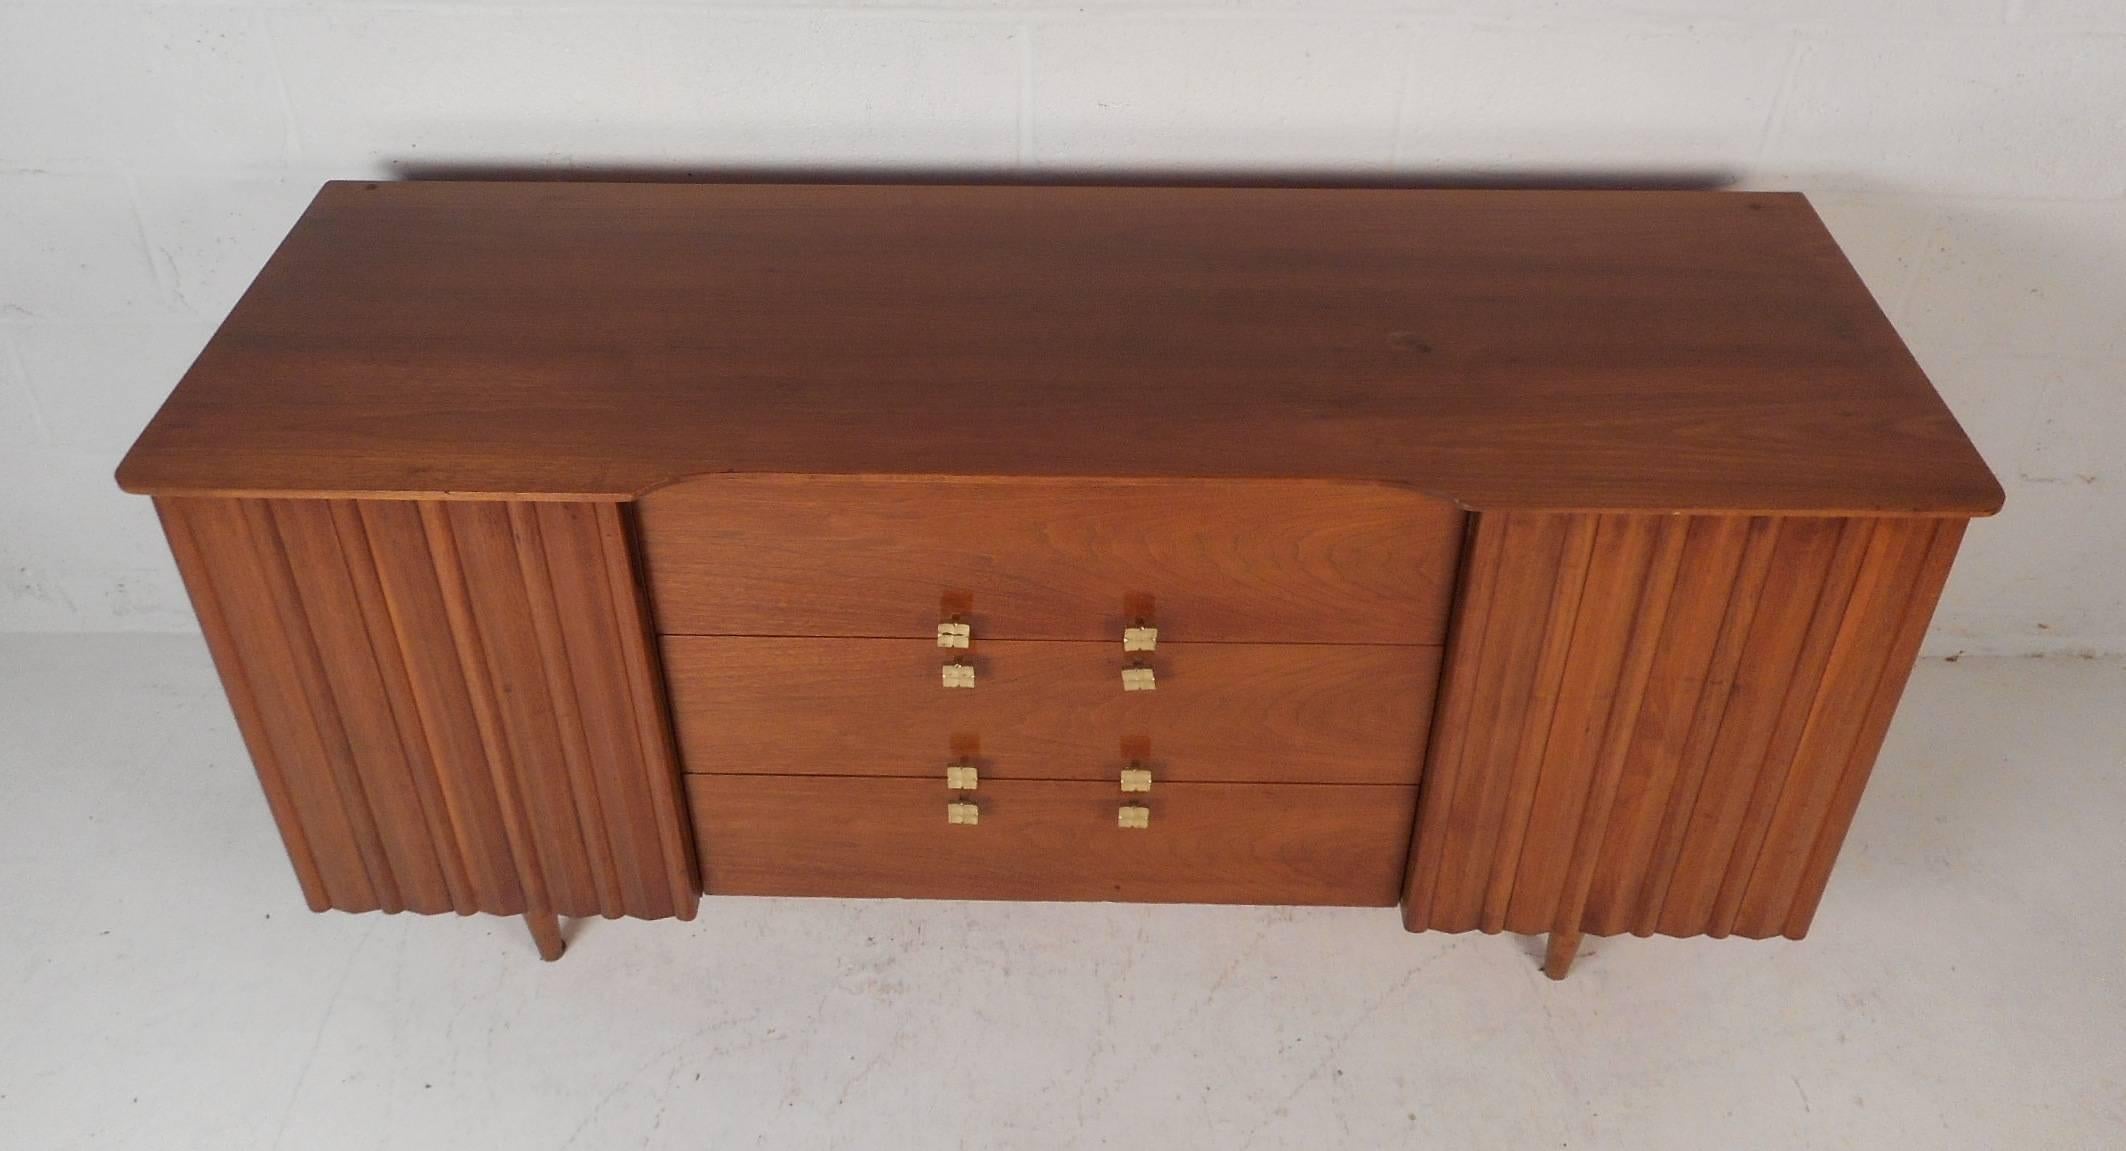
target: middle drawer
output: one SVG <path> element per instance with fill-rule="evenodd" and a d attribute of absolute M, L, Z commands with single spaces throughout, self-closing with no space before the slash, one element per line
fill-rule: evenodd
<path fill-rule="evenodd" d="M 716 774 L 941 776 L 957 737 L 978 739 L 980 773 L 1000 778 L 1112 780 L 1123 763 L 1123 740 L 1147 740 L 1154 777 L 1179 782 L 1415 783 L 1420 772 L 1442 650 L 1436 646 L 1310 645 L 1163 642 L 1147 661 L 1157 673 L 1156 691 L 1123 692 L 1119 675 L 1128 657 L 1111 641 L 981 641 L 971 651 L 977 682 L 971 690 L 940 687 L 940 651 L 931 640 L 780 637 L 666 636 L 660 641 L 684 770 Z"/>

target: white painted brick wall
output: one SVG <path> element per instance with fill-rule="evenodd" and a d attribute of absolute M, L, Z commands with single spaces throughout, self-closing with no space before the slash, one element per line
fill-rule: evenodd
<path fill-rule="evenodd" d="M 118 455 L 323 179 L 485 166 L 1192 172 L 1347 175 L 1703 178 L 1808 191 L 2010 490 L 2009 514 L 1974 527 L 1931 641 L 1935 651 L 2126 651 L 2126 311 L 2126 0 L 1218 0 L 666 2 L 0 0 L 0 629 L 190 628 L 190 617 L 144 501 L 116 494 L 108 479 Z"/>

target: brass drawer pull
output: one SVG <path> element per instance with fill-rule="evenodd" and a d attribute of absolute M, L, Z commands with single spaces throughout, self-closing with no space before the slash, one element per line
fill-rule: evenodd
<path fill-rule="evenodd" d="M 1133 765 L 1122 770 L 1120 774 L 1120 790 L 1126 793 L 1149 792 L 1152 786 L 1152 774 L 1150 770 L 1139 765 Z"/>
<path fill-rule="evenodd" d="M 975 668 L 971 663 L 954 662 L 942 665 L 942 685 L 947 688 L 971 688 L 975 686 Z"/>
<path fill-rule="evenodd" d="M 1155 651 L 1158 637 L 1158 628 L 1149 626 L 1140 625 L 1125 627 L 1123 634 L 1123 650 L 1130 653 Z"/>
<path fill-rule="evenodd" d="M 978 771 L 976 766 L 969 764 L 952 764 L 945 768 L 948 789 L 963 791 L 970 791 L 978 789 Z"/>
<path fill-rule="evenodd" d="M 1156 690 L 1156 677 L 1152 667 L 1136 664 L 1121 669 L 1121 675 L 1124 692 L 1147 691 Z"/>
<path fill-rule="evenodd" d="M 1125 803 L 1118 808 L 1117 827 L 1123 829 L 1148 829 L 1150 810 L 1146 805 L 1135 803 Z"/>
<path fill-rule="evenodd" d="M 971 625 L 955 620 L 938 623 L 937 631 L 937 644 L 938 648 L 957 649 L 968 649 L 971 644 Z"/>
<path fill-rule="evenodd" d="M 979 809 L 973 801 L 958 799 L 948 803 L 948 824 L 958 826 L 972 826 L 979 824 Z"/>

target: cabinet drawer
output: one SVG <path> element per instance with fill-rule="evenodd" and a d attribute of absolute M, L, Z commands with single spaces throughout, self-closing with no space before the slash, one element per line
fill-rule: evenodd
<path fill-rule="evenodd" d="M 663 639 L 664 663 L 683 763 L 689 772 L 874 775 L 939 778 L 959 739 L 978 738 L 976 764 L 984 777 L 1115 780 L 1125 739 L 1150 741 L 1148 762 L 1161 781 L 1416 783 L 1421 766 L 1441 651 L 1438 647 L 1353 645 L 1161 644 L 1149 656 L 1126 657 L 1117 641 L 998 641 L 973 644 L 974 689 L 944 689 L 938 670 L 946 655 L 932 640 L 673 636 Z M 1154 668 L 1156 691 L 1123 692 L 1120 669 L 1134 657 Z"/>
<path fill-rule="evenodd" d="M 1364 483 L 1300 480 L 1143 480 L 714 476 L 647 493 L 636 505 L 648 585 L 660 631 L 685 634 L 922 637 L 935 635 L 942 594 L 969 594 L 976 638 L 1118 640 L 1131 597 L 1153 597 L 1162 639 L 1231 641 L 1436 644 L 1444 635 L 1463 517 L 1452 504 L 1403 489 Z"/>
<path fill-rule="evenodd" d="M 1123 798 L 1114 784 L 1069 781 L 987 780 L 971 797 L 981 812 L 975 826 L 950 825 L 945 814 L 950 794 L 938 780 L 690 775 L 687 781 L 706 893 L 716 894 L 1389 906 L 1397 902 L 1415 802 L 1414 786 L 1160 784 L 1139 799 L 1152 812 L 1144 829 L 1119 829 L 1116 815 Z"/>

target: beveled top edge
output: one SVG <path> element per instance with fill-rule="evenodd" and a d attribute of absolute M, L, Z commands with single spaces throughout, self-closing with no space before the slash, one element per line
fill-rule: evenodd
<path fill-rule="evenodd" d="M 629 500 L 664 485 L 722 473 L 1344 480 L 1404 486 L 1475 510 L 1970 515 L 1996 512 L 2004 494 L 1804 199 L 1792 193 L 1004 185 L 856 185 L 331 182 L 316 199 L 118 469 L 120 486 L 143 494 Z"/>

